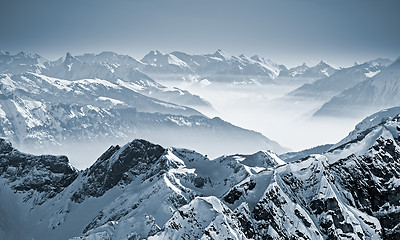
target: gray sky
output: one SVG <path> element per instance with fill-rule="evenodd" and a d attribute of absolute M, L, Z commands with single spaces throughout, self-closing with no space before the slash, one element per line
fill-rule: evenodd
<path fill-rule="evenodd" d="M 400 54 L 400 1 L 396 0 L 269 0 L 201 0 L 67 0 L 0 0 L 0 49 L 14 53 L 21 51 L 36 53 L 52 60 L 64 55 L 68 51 L 75 55 L 90 52 L 96 53 L 107 50 L 128 54 L 140 60 L 148 51 L 157 49 L 166 52 L 177 50 L 189 53 L 210 53 L 220 48 L 233 55 L 245 54 L 250 56 L 256 54 L 290 66 L 299 65 L 304 61 L 309 64 L 315 64 L 322 59 L 337 66 L 344 66 L 378 57 L 397 58 Z"/>

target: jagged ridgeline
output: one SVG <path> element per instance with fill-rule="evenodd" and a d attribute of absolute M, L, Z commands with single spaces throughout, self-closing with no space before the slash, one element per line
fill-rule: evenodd
<path fill-rule="evenodd" d="M 211 160 L 199 153 L 187 149 L 167 148 L 142 140 L 135 140 L 123 146 L 112 146 L 100 156 L 94 164 L 85 170 L 79 172 L 69 164 L 67 158 L 62 156 L 37 156 L 21 153 L 4 140 L 0 140 L 0 172 L 1 176 L 0 201 L 0 239 L 234 239 L 399 239 L 400 208 L 400 108 L 392 108 L 375 114 L 360 122 L 348 136 L 321 154 L 315 154 L 287 164 L 270 151 L 261 151 L 251 155 L 238 155 L 224 156 Z"/>

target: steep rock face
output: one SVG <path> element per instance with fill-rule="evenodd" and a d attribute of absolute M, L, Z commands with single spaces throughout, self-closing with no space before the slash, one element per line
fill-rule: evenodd
<path fill-rule="evenodd" d="M 400 143 L 399 134 L 400 130 L 399 123 L 399 113 L 392 117 L 385 117 L 388 112 L 393 112 L 394 108 L 387 111 L 380 112 L 364 120 L 346 139 L 353 139 L 347 143 L 342 143 L 331 149 L 332 156 L 338 149 L 345 148 L 351 149 L 356 145 L 364 145 L 365 153 L 361 154 L 359 151 L 345 158 L 341 158 L 330 166 L 331 171 L 335 173 L 335 180 L 341 184 L 345 190 L 346 196 L 350 205 L 377 218 L 382 226 L 382 236 L 386 239 L 396 239 L 400 237 L 398 226 L 400 219 L 397 209 L 399 205 L 399 201 L 400 197 L 399 193 Z M 364 122 L 375 119 L 380 120 L 379 124 L 373 125 L 368 128 Z M 373 136 L 374 141 L 370 141 Z"/>
<path fill-rule="evenodd" d="M 394 159 L 399 159 L 399 149 L 396 154 L 392 149 L 387 152 L 384 148 L 391 147 L 393 143 L 381 143 L 374 146 L 374 148 L 384 150 L 373 157 L 367 157 L 357 158 L 353 156 L 335 163 L 331 168 L 336 174 L 336 180 L 340 182 L 346 190 L 349 199 L 350 205 L 363 211 L 370 215 L 375 216 L 379 221 L 382 228 L 382 236 L 386 239 L 398 239 L 400 236 L 400 232 L 398 228 L 400 221 L 400 215 L 396 209 L 399 205 L 399 186 L 398 182 L 399 178 L 399 162 L 394 160 L 393 156 L 398 156 Z M 373 221 L 370 225 L 376 225 Z"/>
<path fill-rule="evenodd" d="M 157 161 L 149 161 L 142 157 L 147 155 L 142 153 L 137 161 L 142 164 L 146 162 L 145 169 L 136 165 L 129 169 L 124 175 L 129 177 L 129 181 L 122 181 L 113 188 L 125 190 L 111 205 L 104 208 L 84 230 L 84 236 L 89 239 L 100 234 L 113 238 L 128 236 L 134 239 L 153 235 L 156 239 L 161 236 L 167 237 L 176 236 L 188 236 L 194 234 L 194 240 L 201 236 L 213 239 L 217 236 L 221 236 L 222 230 L 229 236 L 242 236 L 234 219 L 226 220 L 226 214 L 233 214 L 215 195 L 219 196 L 233 186 L 256 172 L 238 161 L 229 158 L 211 161 L 202 155 L 190 150 L 169 148 L 164 151 Z M 134 147 L 145 142 L 136 140 L 120 149 L 111 148 L 98 161 L 112 169 L 110 162 L 124 162 L 115 157 L 120 155 L 121 149 L 129 146 Z M 109 223 L 118 221 L 118 231 L 109 231 Z M 206 220 L 200 219 L 198 227 L 203 229 L 194 228 L 193 221 L 204 216 L 211 217 Z M 226 224 L 231 226 L 236 233 L 232 235 L 227 229 L 220 228 Z M 197 198 L 204 195 L 213 197 L 209 199 Z M 214 204 L 215 208 L 208 209 L 210 202 Z M 150 144 L 150 148 L 157 147 L 157 145 Z M 136 162 L 135 158 L 130 158 L 132 163 Z M 182 229 L 175 229 L 179 224 Z M 129 230 L 123 230 L 126 226 Z M 190 206 L 185 207 L 189 202 Z M 86 178 L 85 173 L 82 178 Z M 141 224 L 136 223 L 140 220 Z M 200 205 L 202 209 L 198 209 Z"/>
<path fill-rule="evenodd" d="M 17 192 L 26 193 L 25 201 L 28 201 L 32 197 L 35 204 L 41 204 L 49 198 L 53 198 L 71 184 L 78 176 L 77 170 L 70 165 L 66 156 L 53 156 L 49 155 L 35 156 L 22 153 L 12 147 L 12 144 L 3 139 L 0 139 L 0 174 L 2 178 L 6 179 L 11 188 Z"/>
<path fill-rule="evenodd" d="M 162 232 L 168 221 L 178 209 L 191 202 L 199 196 L 219 196 L 208 200 L 195 200 L 192 208 L 205 204 L 196 202 L 212 202 L 216 207 L 210 210 L 214 217 L 209 221 L 210 226 L 206 225 L 203 230 L 207 230 L 205 237 L 213 238 L 222 232 L 227 236 L 243 236 L 237 222 L 232 219 L 226 221 L 225 214 L 234 214 L 218 198 L 232 187 L 265 168 L 265 166 L 247 166 L 241 163 L 242 159 L 232 156 L 224 157 L 217 160 L 210 160 L 206 157 L 193 151 L 173 148 L 166 149 L 143 140 L 136 140 L 122 147 L 116 146 L 111 147 L 88 169 L 75 174 L 75 180 L 52 198 L 45 198 L 40 206 L 20 203 L 33 210 L 26 213 L 25 221 L 36 221 L 40 222 L 36 229 L 23 229 L 27 240 L 32 237 L 47 239 L 57 236 L 62 239 L 66 236 L 82 236 L 89 239 L 96 236 L 118 239 L 125 238 L 135 239 L 160 234 L 171 234 Z M 251 156 L 240 155 L 245 159 L 252 159 L 262 153 Z M 11 153 L 8 145 L 3 145 L 4 152 Z M 60 184 L 63 178 L 53 180 L 55 185 Z M 269 169 L 278 163 L 269 162 Z M 68 234 L 64 232 L 66 228 L 73 228 Z M 51 219 L 51 225 L 46 225 L 47 218 Z M 219 228 L 226 224 L 230 225 L 230 228 Z M 262 159 L 272 159 L 265 155 Z M 78 220 L 80 214 L 86 215 Z M 199 235 L 202 231 L 194 229 Z M 234 234 L 230 231 L 232 227 Z M 220 211 L 221 206 L 224 210 Z"/>
<path fill-rule="evenodd" d="M 326 160 L 323 156 L 320 156 L 278 167 L 275 172 L 270 173 L 270 177 L 258 180 L 250 180 L 255 183 L 255 187 L 250 191 L 244 191 L 242 196 L 237 200 L 241 201 L 241 207 L 236 209 L 238 218 L 240 219 L 241 225 L 248 238 L 257 239 L 323 239 L 327 237 L 331 239 L 351 238 L 356 239 L 362 239 L 368 234 L 368 236 L 379 236 L 379 223 L 376 227 L 377 231 L 368 229 L 360 218 L 367 219 L 372 218 L 365 214 L 357 211 L 357 216 L 355 216 L 354 210 L 344 204 L 341 196 L 337 191 L 337 187 L 331 183 L 331 176 L 326 170 L 327 165 Z M 256 197 L 254 193 L 259 191 L 258 186 L 267 180 L 267 187 L 262 187 L 263 194 Z M 250 202 L 254 203 L 251 205 L 246 205 Z M 368 233 L 372 230 L 372 235 Z"/>
<path fill-rule="evenodd" d="M 150 169 L 154 164 L 162 165 L 162 162 L 157 162 L 165 150 L 161 146 L 152 144 L 143 140 L 136 140 L 121 148 L 118 145 L 110 147 L 93 165 L 82 173 L 84 179 L 82 182 L 82 188 L 77 191 L 72 197 L 72 200 L 76 202 L 82 202 L 86 196 L 93 197 L 100 197 L 108 190 L 119 184 L 129 184 L 133 178 L 139 175 L 146 174 L 145 178 L 148 178 L 160 172 L 163 166 L 159 166 L 158 171 L 151 172 Z"/>

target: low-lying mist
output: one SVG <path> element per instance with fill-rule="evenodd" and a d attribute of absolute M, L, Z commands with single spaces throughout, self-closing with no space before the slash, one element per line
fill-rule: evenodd
<path fill-rule="evenodd" d="M 122 146 L 135 139 L 144 139 L 153 143 L 162 145 L 164 148 L 170 147 L 185 148 L 193 150 L 208 156 L 211 159 L 224 155 L 229 155 L 238 153 L 251 154 L 261 150 L 271 150 L 279 154 L 288 151 L 278 144 L 270 140 L 259 133 L 240 128 L 233 125 L 218 118 L 210 119 L 200 116 L 187 118 L 179 117 L 173 120 L 178 122 L 159 122 L 159 119 L 141 124 L 134 121 L 126 124 L 133 127 L 134 131 L 126 127 L 125 136 L 105 136 L 105 134 L 78 138 L 74 135 L 70 136 L 64 134 L 64 139 L 58 143 L 42 141 L 42 142 L 33 141 L 29 144 L 25 143 L 20 144 L 14 142 L 14 146 L 21 151 L 28 153 L 36 154 L 67 155 L 71 164 L 78 169 L 83 169 L 90 166 L 112 145 L 118 145 Z"/>
<path fill-rule="evenodd" d="M 211 103 L 216 111 L 211 111 L 203 110 L 202 112 L 208 116 L 218 116 L 225 120 L 241 127 L 257 131 L 281 144 L 283 146 L 290 148 L 294 151 L 301 150 L 324 144 L 337 142 L 346 136 L 363 117 L 355 117 L 351 118 L 341 117 L 312 117 L 313 113 L 319 109 L 325 102 L 311 96 L 303 99 L 290 97 L 285 95 L 292 91 L 304 83 L 306 81 L 290 82 L 286 82 L 283 84 L 244 84 L 212 83 L 205 84 L 200 81 L 167 81 L 165 80 L 161 83 L 171 86 L 177 86 L 199 95 Z"/>
<path fill-rule="evenodd" d="M 167 77 L 160 77 L 156 80 L 169 87 L 178 87 L 189 91 L 200 96 L 212 104 L 213 108 L 204 107 L 196 108 L 209 117 L 218 117 L 235 125 L 243 128 L 256 131 L 286 147 L 293 151 L 297 151 L 329 143 L 336 143 L 346 136 L 363 117 L 353 118 L 340 116 L 320 117 L 311 117 L 325 102 L 312 96 L 300 98 L 285 95 L 310 80 L 298 81 L 286 81 L 280 84 L 265 84 L 213 82 L 206 80 L 187 79 L 185 80 Z M 268 139 L 263 138 L 254 133 L 233 127 L 223 121 L 217 120 L 206 128 L 198 127 L 187 127 L 176 124 L 166 124 L 154 119 L 152 125 L 139 125 L 124 138 L 108 138 L 76 142 L 72 139 L 64 141 L 60 146 L 37 146 L 26 144 L 13 144 L 20 150 L 28 153 L 39 154 L 67 155 L 72 165 L 79 169 L 83 169 L 94 163 L 98 157 L 112 145 L 123 145 L 136 138 L 140 138 L 148 140 L 166 147 L 177 147 L 193 149 L 211 158 L 235 153 L 249 154 L 268 148 Z M 135 128 L 136 120 L 132 120 L 132 123 L 125 123 Z M 213 126 L 211 131 L 209 126 Z"/>

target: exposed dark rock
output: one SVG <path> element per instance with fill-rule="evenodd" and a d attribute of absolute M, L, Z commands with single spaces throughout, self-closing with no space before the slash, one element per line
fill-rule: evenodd
<path fill-rule="evenodd" d="M 165 149 L 158 145 L 153 144 L 144 140 L 134 140 L 125 147 L 121 149 L 117 146 L 109 148 L 89 169 L 85 170 L 84 175 L 88 178 L 83 184 L 81 189 L 74 193 L 71 199 L 76 202 L 82 202 L 85 198 L 85 196 L 100 197 L 108 190 L 120 183 L 123 184 L 129 184 L 132 180 L 132 176 L 137 176 L 141 174 L 146 174 L 147 179 L 163 170 L 163 163 L 159 161 L 160 158 L 165 151 Z M 158 164 L 158 166 L 154 169 L 151 168 Z"/>
<path fill-rule="evenodd" d="M 46 155 L 36 156 L 22 153 L 17 150 L 13 149 L 12 144 L 3 139 L 0 139 L 0 176 L 6 179 L 10 182 L 13 189 L 21 192 L 34 190 L 41 194 L 42 197 L 37 196 L 34 203 L 41 204 L 48 198 L 51 198 L 62 191 L 68 186 L 77 178 L 78 174 L 77 170 L 70 165 L 67 157 L 63 156 L 56 156 Z"/>

